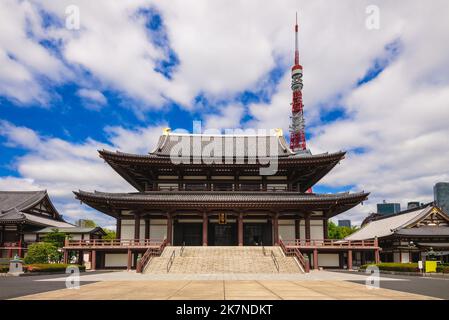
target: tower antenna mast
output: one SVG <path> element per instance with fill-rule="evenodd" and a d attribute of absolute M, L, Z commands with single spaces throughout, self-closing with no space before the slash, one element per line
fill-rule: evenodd
<path fill-rule="evenodd" d="M 303 68 L 299 61 L 298 36 L 298 18 L 296 12 L 295 37 L 295 53 L 294 64 L 291 70 L 291 77 L 292 79 L 291 88 L 293 92 L 293 96 L 291 105 L 292 107 L 291 123 L 290 128 L 290 147 L 293 151 L 306 150 L 305 127 L 303 111 L 303 104 L 302 93 L 303 83 L 302 79 L 303 73 Z"/>

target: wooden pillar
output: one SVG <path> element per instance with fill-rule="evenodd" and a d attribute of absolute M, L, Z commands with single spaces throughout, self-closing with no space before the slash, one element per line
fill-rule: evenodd
<path fill-rule="evenodd" d="M 23 242 L 22 244 L 22 239 L 19 239 L 18 246 L 18 256 L 21 257 L 22 257 L 22 248 Z"/>
<path fill-rule="evenodd" d="M 145 219 L 145 239 L 150 239 L 150 216 L 147 216 Z"/>
<path fill-rule="evenodd" d="M 132 254 L 131 249 L 128 249 L 127 256 L 127 270 L 130 271 L 132 267 Z"/>
<path fill-rule="evenodd" d="M 91 257 L 92 258 L 91 265 L 91 270 L 94 271 L 96 270 L 96 251 L 94 250 L 92 250 Z"/>
<path fill-rule="evenodd" d="M 21 224 L 19 224 L 18 227 L 18 256 L 21 257 L 22 257 L 22 247 L 24 243 L 23 225 Z"/>
<path fill-rule="evenodd" d="M 318 251 L 319 250 L 315 249 L 313 251 L 313 259 L 314 269 L 317 270 L 319 269 L 318 262 Z"/>
<path fill-rule="evenodd" d="M 243 213 L 240 212 L 238 216 L 238 244 L 239 246 L 243 246 Z"/>
<path fill-rule="evenodd" d="M 139 240 L 140 238 L 140 215 L 141 214 L 137 213 L 135 215 L 135 221 L 134 238 L 135 240 Z"/>
<path fill-rule="evenodd" d="M 207 246 L 208 244 L 208 219 L 207 212 L 203 212 L 203 218 L 202 235 L 202 242 L 203 246 Z"/>
<path fill-rule="evenodd" d="M 353 266 L 352 251 L 353 250 L 348 250 L 348 270 L 352 270 Z"/>
<path fill-rule="evenodd" d="M 5 225 L 2 225 L 2 228 L 0 232 L 0 246 L 2 246 L 4 241 Z"/>
<path fill-rule="evenodd" d="M 63 262 L 64 264 L 68 264 L 68 251 L 67 249 L 63 249 Z"/>
<path fill-rule="evenodd" d="M 323 219 L 323 239 L 328 239 L 328 219 L 324 218 L 326 219 Z"/>
<path fill-rule="evenodd" d="M 310 214 L 307 214 L 305 218 L 305 235 L 306 241 L 310 241 L 311 235 L 310 218 Z"/>
<path fill-rule="evenodd" d="M 172 244 L 172 226 L 173 222 L 172 220 L 172 216 L 169 212 L 169 214 L 167 214 L 167 244 L 170 245 Z"/>
<path fill-rule="evenodd" d="M 295 219 L 295 239 L 300 239 L 300 219 Z"/>
<path fill-rule="evenodd" d="M 77 263 L 78 265 L 82 265 L 83 263 L 83 251 L 81 250 L 78 251 L 78 256 Z"/>
<path fill-rule="evenodd" d="M 375 252 L 375 263 L 378 264 L 380 263 L 380 254 L 379 249 L 376 249 Z"/>
<path fill-rule="evenodd" d="M 278 245 L 279 243 L 279 232 L 278 217 L 278 213 L 276 213 L 273 217 L 273 238 L 274 245 Z"/>
<path fill-rule="evenodd" d="M 120 215 L 119 215 L 116 220 L 116 239 L 121 239 L 121 230 L 122 220 Z"/>

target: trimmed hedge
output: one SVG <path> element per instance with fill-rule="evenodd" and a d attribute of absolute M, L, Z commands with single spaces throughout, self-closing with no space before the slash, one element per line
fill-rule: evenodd
<path fill-rule="evenodd" d="M 449 273 L 449 267 L 446 263 L 445 265 L 438 265 L 437 268 L 437 272 L 440 273 Z"/>
<path fill-rule="evenodd" d="M 359 268 L 363 270 L 364 270 L 370 265 L 377 266 L 380 270 L 389 271 L 410 272 L 419 272 L 418 263 L 380 263 L 378 264 L 369 264 L 363 265 Z"/>
<path fill-rule="evenodd" d="M 7 273 L 9 270 L 9 265 L 0 265 L 0 273 Z"/>
<path fill-rule="evenodd" d="M 24 271 L 32 273 L 33 272 L 50 272 L 48 273 L 55 272 L 64 272 L 68 266 L 77 266 L 81 272 L 85 271 L 85 266 L 76 265 L 70 264 L 30 264 L 24 266 Z"/>

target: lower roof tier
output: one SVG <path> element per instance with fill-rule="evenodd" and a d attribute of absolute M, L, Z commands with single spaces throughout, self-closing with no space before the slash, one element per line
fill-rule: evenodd
<path fill-rule="evenodd" d="M 220 191 L 162 191 L 131 193 L 112 193 L 79 191 L 75 193 L 77 199 L 94 208 L 116 218 L 122 210 L 128 210 L 138 213 L 144 213 L 157 212 L 161 213 L 174 212 L 178 210 L 194 210 L 203 211 L 224 210 L 235 211 L 262 210 L 282 214 L 306 214 L 315 211 L 322 211 L 324 216 L 329 218 L 346 211 L 366 200 L 369 194 L 365 192 L 353 193 L 322 194 L 289 192 L 268 192 Z"/>

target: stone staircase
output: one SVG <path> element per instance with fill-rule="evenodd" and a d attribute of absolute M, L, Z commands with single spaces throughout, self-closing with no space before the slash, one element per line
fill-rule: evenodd
<path fill-rule="evenodd" d="M 184 247 L 182 256 L 180 255 L 181 247 L 171 246 L 167 246 L 160 257 L 155 257 L 151 259 L 143 273 L 152 274 L 167 274 L 167 265 L 174 250 L 175 254 L 169 273 L 178 274 L 211 274 L 234 273 L 301 273 L 303 272 L 293 257 L 286 257 L 278 246 L 265 247 L 265 256 L 262 247 L 230 246 L 223 247 L 213 246 L 198 246 Z M 279 265 L 279 272 L 277 269 L 271 255 L 272 251 Z"/>

